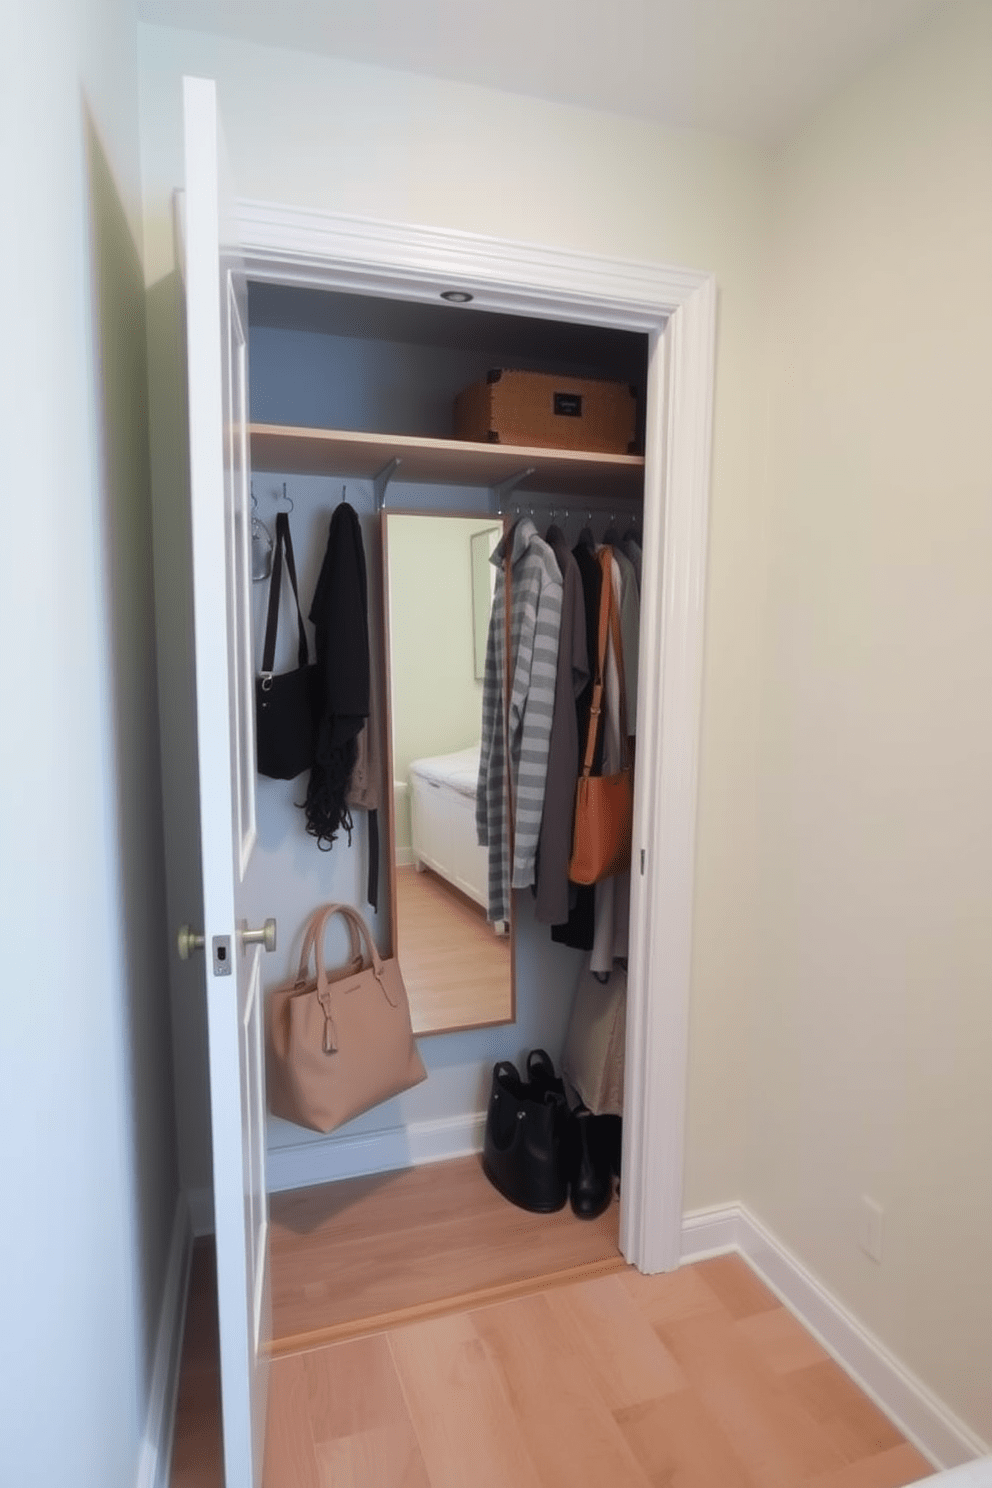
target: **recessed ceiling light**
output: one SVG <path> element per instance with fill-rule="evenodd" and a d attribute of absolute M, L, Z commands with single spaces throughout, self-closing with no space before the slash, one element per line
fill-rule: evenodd
<path fill-rule="evenodd" d="M 472 301 L 474 297 L 471 293 L 457 290 L 450 290 L 441 292 L 440 297 L 445 300 L 451 303 L 462 304 L 467 303 Z"/>

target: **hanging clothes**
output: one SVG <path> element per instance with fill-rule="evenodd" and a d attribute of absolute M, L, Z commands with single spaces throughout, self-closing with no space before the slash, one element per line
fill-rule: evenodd
<path fill-rule="evenodd" d="M 623 655 L 623 672 L 625 687 L 625 703 L 628 732 L 631 737 L 636 733 L 637 689 L 639 658 L 639 636 L 640 616 L 639 587 L 635 567 L 620 543 L 609 543 L 614 560 L 619 569 L 620 581 L 620 591 L 618 607 Z"/>
<path fill-rule="evenodd" d="M 577 730 L 580 742 L 586 739 L 592 694 L 592 669 L 590 659 L 596 655 L 597 648 L 602 572 L 594 551 L 594 539 L 588 526 L 580 534 L 572 553 L 577 565 L 581 579 L 585 625 L 587 663 L 590 679 L 576 700 Z M 595 930 L 595 885 L 575 886 L 574 903 L 570 894 L 570 906 L 567 919 L 551 927 L 551 938 L 553 942 L 590 952 L 593 946 Z M 602 731 L 600 731 L 593 762 L 593 772 L 600 773 L 602 758 Z"/>
<path fill-rule="evenodd" d="M 564 532 L 553 524 L 544 537 L 553 553 L 562 577 L 563 593 L 553 718 L 550 737 L 546 785 L 537 856 L 535 916 L 539 923 L 554 925 L 567 920 L 577 887 L 569 884 L 568 873 L 575 795 L 575 783 L 579 770 L 580 741 L 576 707 L 577 700 L 589 683 L 590 675 L 582 581 L 577 563 L 568 548 Z"/>
<path fill-rule="evenodd" d="M 331 516 L 327 546 L 309 615 L 314 625 L 320 681 L 321 705 L 315 761 L 309 777 L 305 806 L 307 832 L 316 838 L 322 850 L 329 850 L 341 828 L 347 832 L 350 845 L 353 822 L 346 798 L 357 756 L 357 737 L 370 711 L 370 671 L 366 563 L 358 515 L 348 502 L 340 502 Z"/>
<path fill-rule="evenodd" d="M 589 965 L 593 974 L 606 975 L 612 971 L 614 959 L 628 956 L 630 875 L 629 870 L 602 880 L 595 886 L 594 936 Z M 620 729 L 625 726 L 629 733 L 629 723 L 622 719 L 620 671 L 611 633 L 608 637 L 604 680 L 603 741 L 602 773 L 609 774 L 618 772 L 624 760 Z M 604 547 L 598 555 L 605 581 L 612 583 L 614 603 L 620 607 L 622 586 L 621 572 L 616 554 L 611 547 Z M 625 700 L 628 689 L 624 686 Z"/>
<path fill-rule="evenodd" d="M 483 693 L 482 733 L 476 811 L 478 842 L 489 849 L 488 917 L 493 923 L 510 918 L 510 888 L 527 888 L 533 884 L 546 781 L 548 753 L 554 705 L 563 585 L 554 555 L 530 519 L 522 519 L 502 541 L 490 559 L 498 569 L 489 629 Z M 510 596 L 508 623 L 506 597 L 508 571 Z M 511 861 L 510 811 L 513 823 Z"/>
<path fill-rule="evenodd" d="M 350 776 L 345 798 L 346 805 L 350 810 L 361 809 L 366 811 L 368 832 L 367 901 L 374 911 L 378 911 L 378 894 L 380 870 L 380 844 L 378 822 L 378 810 L 381 803 L 381 779 L 382 773 L 376 691 L 374 685 L 370 691 L 370 712 L 356 738 L 356 760 Z"/>
<path fill-rule="evenodd" d="M 634 565 L 638 591 L 640 596 L 642 565 L 642 550 L 638 536 L 635 530 L 631 528 L 624 535 L 622 546 L 623 550 Z"/>

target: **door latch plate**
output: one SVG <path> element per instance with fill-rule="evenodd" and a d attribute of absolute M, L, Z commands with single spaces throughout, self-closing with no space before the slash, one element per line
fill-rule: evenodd
<path fill-rule="evenodd" d="M 212 952 L 213 972 L 214 976 L 228 976 L 232 974 L 231 937 L 222 935 L 212 937 Z"/>

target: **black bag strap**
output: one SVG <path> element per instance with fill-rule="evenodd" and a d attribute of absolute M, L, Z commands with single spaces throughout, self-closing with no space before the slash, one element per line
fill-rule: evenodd
<path fill-rule="evenodd" d="M 298 652 L 298 664 L 301 668 L 309 663 L 309 650 L 299 602 L 297 579 L 292 541 L 287 512 L 278 512 L 276 519 L 276 538 L 270 582 L 266 629 L 263 648 L 262 675 L 266 679 L 272 676 L 274 663 L 282 573 L 282 558 L 284 550 L 297 612 L 299 637 Z"/>

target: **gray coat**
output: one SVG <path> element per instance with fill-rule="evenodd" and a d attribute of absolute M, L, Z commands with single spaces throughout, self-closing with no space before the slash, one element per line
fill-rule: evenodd
<path fill-rule="evenodd" d="M 476 821 L 479 845 L 489 846 L 488 918 L 493 922 L 509 919 L 511 879 L 514 889 L 533 885 L 544 798 L 555 689 L 562 594 L 561 575 L 553 554 L 529 519 L 520 520 L 498 547 L 491 560 L 498 569 L 488 639 L 484 684 L 480 770 L 476 802 Z M 510 570 L 509 665 L 506 656 L 506 568 Z M 512 866 L 510 808 L 513 814 Z M 505 676 L 510 681 L 508 698 Z"/>

